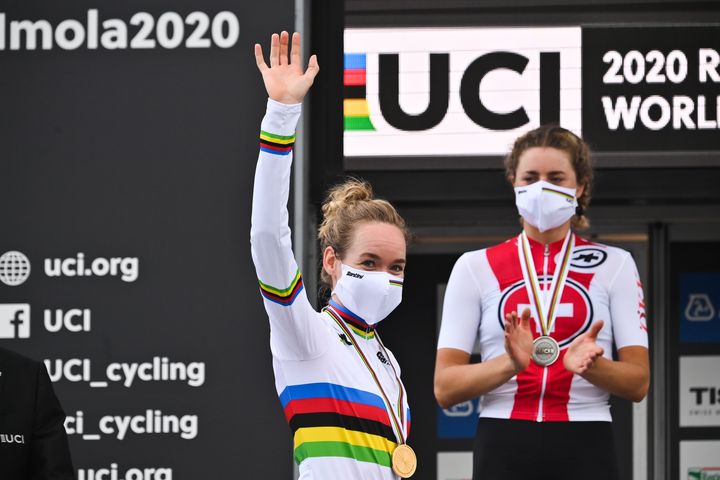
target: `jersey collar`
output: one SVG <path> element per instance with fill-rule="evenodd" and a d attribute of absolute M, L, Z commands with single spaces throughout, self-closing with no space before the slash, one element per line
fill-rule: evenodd
<path fill-rule="evenodd" d="M 375 329 L 375 325 L 368 325 L 363 319 L 332 299 L 330 299 L 327 308 L 332 310 L 333 313 L 342 320 L 357 334 L 366 338 L 374 334 Z"/>

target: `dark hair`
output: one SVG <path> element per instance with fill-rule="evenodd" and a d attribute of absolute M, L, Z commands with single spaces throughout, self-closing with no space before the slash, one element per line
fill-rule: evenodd
<path fill-rule="evenodd" d="M 375 198 L 371 185 L 367 182 L 359 179 L 351 178 L 336 186 L 329 191 L 326 199 L 322 206 L 323 219 L 318 230 L 318 236 L 322 253 L 328 245 L 333 248 L 337 257 L 341 259 L 349 248 L 355 227 L 359 224 L 365 222 L 379 222 L 396 226 L 401 230 L 407 243 L 409 239 L 409 233 L 405 221 L 388 201 Z M 331 287 L 331 277 L 321 268 L 321 282 Z"/>
<path fill-rule="evenodd" d="M 517 138 L 511 151 L 504 161 L 506 177 L 510 183 L 514 184 L 520 156 L 528 149 L 536 147 L 550 147 L 566 152 L 569 156 L 576 175 L 578 185 L 584 187 L 582 195 L 577 199 L 578 203 L 577 213 L 572 220 L 573 227 L 577 229 L 584 229 L 589 227 L 589 220 L 585 215 L 591 199 L 594 173 L 589 147 L 586 142 L 570 131 L 559 126 L 550 124 L 532 130 Z"/>

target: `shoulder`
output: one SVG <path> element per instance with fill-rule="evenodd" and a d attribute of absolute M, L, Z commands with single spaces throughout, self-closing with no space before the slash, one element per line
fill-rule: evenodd
<path fill-rule="evenodd" d="M 456 265 L 466 265 L 470 266 L 472 265 L 476 265 L 483 262 L 486 257 L 486 249 L 479 249 L 465 252 L 460 255 L 456 262 Z"/>
<path fill-rule="evenodd" d="M 451 275 L 455 280 L 466 281 L 470 278 L 472 278 L 472 283 L 478 284 L 478 273 L 482 271 L 487 263 L 487 249 L 480 249 L 466 252 L 460 255 L 460 256 L 456 261 L 452 271 Z"/>
<path fill-rule="evenodd" d="M 598 261 L 600 258 L 610 260 L 618 260 L 623 261 L 630 256 L 630 252 L 619 247 L 615 247 L 604 243 L 596 242 L 591 241 L 578 235 L 575 238 L 575 253 L 580 252 L 584 252 L 590 256 L 587 257 L 588 263 L 593 263 L 589 260 Z M 599 258 L 592 258 L 592 253 L 596 253 Z M 577 255 L 573 255 L 575 258 Z"/>
<path fill-rule="evenodd" d="M 571 261 L 571 267 L 578 269 L 592 269 L 604 267 L 613 269 L 621 267 L 628 260 L 633 261 L 630 252 L 621 248 L 591 241 L 577 235 L 576 242 Z"/>
<path fill-rule="evenodd" d="M 508 275 L 512 276 L 516 273 L 514 268 L 517 261 L 517 243 L 511 239 L 500 244 L 486 248 L 466 252 L 459 257 L 452 271 L 450 285 L 455 286 L 459 284 L 476 286 L 479 293 L 485 292 L 503 282 L 504 278 Z"/>
<path fill-rule="evenodd" d="M 631 254 L 628 251 L 618 247 L 594 241 L 590 240 L 579 235 L 576 235 L 575 247 L 576 249 L 583 248 L 594 248 L 608 252 L 609 254 L 622 256 Z"/>
<path fill-rule="evenodd" d="M 469 251 L 462 254 L 458 260 L 458 263 L 479 264 L 486 262 L 491 259 L 517 259 L 517 237 L 513 237 L 503 242 L 486 248 Z"/>
<path fill-rule="evenodd" d="M 8 369 L 23 371 L 36 371 L 40 366 L 40 362 L 10 350 L 0 347 L 0 367 Z"/>
<path fill-rule="evenodd" d="M 516 262 L 518 258 L 518 237 L 514 236 L 501 243 L 489 247 L 483 250 L 485 252 L 485 256 L 488 262 L 492 265 L 504 265 L 509 262 L 509 263 Z"/>
<path fill-rule="evenodd" d="M 486 248 L 484 250 L 487 255 L 503 255 L 512 254 L 517 257 L 518 239 L 517 235 L 510 238 L 502 242 Z"/>

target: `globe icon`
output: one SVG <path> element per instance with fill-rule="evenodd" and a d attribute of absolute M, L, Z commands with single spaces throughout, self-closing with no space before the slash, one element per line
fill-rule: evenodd
<path fill-rule="evenodd" d="M 30 263 L 28 258 L 22 253 L 18 251 L 9 251 L 0 256 L 0 281 L 9 286 L 16 286 L 25 282 L 30 274 Z"/>

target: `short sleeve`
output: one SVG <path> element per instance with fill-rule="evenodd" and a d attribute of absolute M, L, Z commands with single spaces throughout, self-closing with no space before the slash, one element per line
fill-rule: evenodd
<path fill-rule="evenodd" d="M 470 252 L 462 255 L 457 261 L 451 273 L 447 286 L 444 299 L 441 326 L 438 343 L 438 348 L 452 348 L 462 350 L 471 354 L 481 320 L 482 304 L 481 290 L 472 270 L 472 255 L 477 255 L 477 252 Z"/>
<path fill-rule="evenodd" d="M 629 252 L 625 252 L 625 257 L 610 287 L 609 298 L 610 310 L 614 340 L 617 349 L 629 346 L 648 346 L 647 326 L 643 290 L 635 262 Z"/>

